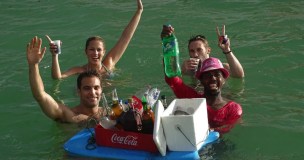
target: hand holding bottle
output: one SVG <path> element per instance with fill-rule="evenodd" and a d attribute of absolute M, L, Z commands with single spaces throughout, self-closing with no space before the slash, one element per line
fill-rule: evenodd
<path fill-rule="evenodd" d="M 179 61 L 179 48 L 177 39 L 173 33 L 168 36 L 163 37 L 162 40 L 163 55 L 164 59 L 164 64 L 165 72 L 166 76 L 170 78 L 176 76 L 181 76 L 181 71 Z M 167 28 L 165 26 L 165 24 L 163 28 Z M 170 29 L 170 26 L 169 27 Z"/>
<path fill-rule="evenodd" d="M 163 38 L 171 35 L 172 33 L 173 35 L 174 29 L 171 25 L 163 25 L 163 28 L 161 34 L 161 39 L 163 39 Z"/>

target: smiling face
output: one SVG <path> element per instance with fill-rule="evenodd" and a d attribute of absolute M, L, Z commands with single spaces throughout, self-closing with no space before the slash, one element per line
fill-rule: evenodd
<path fill-rule="evenodd" d="M 88 62 L 92 64 L 97 64 L 101 62 L 104 56 L 105 52 L 105 48 L 103 40 L 99 37 L 92 37 L 87 40 L 86 47 L 85 51 L 88 59 Z"/>
<path fill-rule="evenodd" d="M 78 93 L 80 97 L 80 103 L 83 105 L 87 107 L 92 108 L 97 106 L 98 108 L 100 100 L 102 91 L 101 82 L 99 78 L 97 77 L 92 76 L 90 77 L 85 77 L 81 80 L 81 84 L 79 90 L 78 88 Z"/>
<path fill-rule="evenodd" d="M 223 73 L 219 70 L 212 70 L 210 71 L 204 72 L 201 76 L 199 80 L 204 87 L 204 94 L 208 96 L 216 96 L 220 93 L 223 86 L 225 82 L 225 80 L 223 76 Z"/>

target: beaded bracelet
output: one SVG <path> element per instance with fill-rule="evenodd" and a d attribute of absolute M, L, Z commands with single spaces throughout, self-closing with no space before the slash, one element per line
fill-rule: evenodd
<path fill-rule="evenodd" d="M 228 54 L 232 52 L 231 50 L 226 52 L 223 51 L 224 54 Z"/>

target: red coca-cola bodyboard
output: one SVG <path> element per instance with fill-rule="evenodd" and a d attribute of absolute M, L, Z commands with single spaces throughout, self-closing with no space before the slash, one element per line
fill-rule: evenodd
<path fill-rule="evenodd" d="M 137 150 L 142 150 L 152 152 L 158 152 L 158 150 L 153 140 L 153 135 L 147 134 L 143 134 L 134 132 L 118 131 L 114 130 L 106 129 L 99 125 L 98 124 L 95 128 L 95 134 L 96 144 L 102 146 L 106 146 L 111 147 L 128 149 Z"/>

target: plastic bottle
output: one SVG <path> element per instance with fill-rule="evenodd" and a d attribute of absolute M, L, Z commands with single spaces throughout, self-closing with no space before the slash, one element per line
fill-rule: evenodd
<path fill-rule="evenodd" d="M 147 99 L 148 106 L 149 106 L 153 109 L 154 109 L 154 105 L 158 99 L 159 98 L 160 90 L 156 88 L 151 88 L 148 93 L 146 97 Z"/>
<path fill-rule="evenodd" d="M 179 61 L 179 48 L 177 39 L 173 33 L 170 35 L 162 38 L 162 45 L 163 51 L 164 63 L 165 73 L 167 77 L 181 76 L 181 71 Z M 171 25 L 165 25 L 162 27 L 168 27 Z"/>

